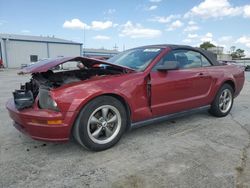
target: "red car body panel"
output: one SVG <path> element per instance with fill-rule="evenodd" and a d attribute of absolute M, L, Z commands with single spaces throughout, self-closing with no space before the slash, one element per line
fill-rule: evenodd
<path fill-rule="evenodd" d="M 177 70 L 173 70 L 165 72 L 153 71 L 152 68 L 162 57 L 170 51 L 167 46 L 151 63 L 143 72 L 130 71 L 129 73 L 125 74 L 97 77 L 87 80 L 64 85 L 50 91 L 52 97 L 58 105 L 60 112 L 56 112 L 51 110 L 40 109 L 36 100 L 33 107 L 19 111 L 15 107 L 13 99 L 7 102 L 6 106 L 9 112 L 10 116 L 14 121 L 15 126 L 27 133 L 34 139 L 53 141 L 65 141 L 69 139 L 71 132 L 73 126 L 81 109 L 90 101 L 98 96 L 105 95 L 111 95 L 117 97 L 127 104 L 130 112 L 130 122 L 133 123 L 143 121 L 148 119 L 178 112 L 211 104 L 219 88 L 226 82 L 230 83 L 234 85 L 235 97 L 240 93 L 244 83 L 244 73 L 243 69 L 236 65 L 223 65 Z M 62 123 L 57 125 L 49 125 L 45 123 L 49 120 L 58 120 L 62 120 Z M 150 78 L 151 90 L 150 101 L 147 91 L 147 86 Z M 37 67 L 34 69 L 30 69 L 23 72 L 30 72 L 39 71 Z M 40 70 L 45 71 L 44 67 Z M 58 65 L 57 61 L 54 65 Z M 99 62 L 96 59 L 95 63 Z M 99 63 L 103 63 L 101 60 Z"/>
<path fill-rule="evenodd" d="M 13 125 L 20 131 L 32 137 L 33 139 L 49 141 L 66 141 L 69 139 L 70 135 L 70 129 L 69 124 L 72 122 L 69 122 L 73 114 L 73 112 L 68 112 L 63 115 L 62 113 L 48 110 L 42 110 L 38 108 L 37 109 L 37 105 L 34 105 L 34 107 L 20 111 L 17 110 L 14 103 L 14 100 L 9 100 L 6 105 L 9 111 L 9 115 L 13 120 L 14 121 Z M 54 120 L 56 119 L 63 119 L 63 124 L 57 125 L 48 125 L 47 122 L 49 120 Z"/>

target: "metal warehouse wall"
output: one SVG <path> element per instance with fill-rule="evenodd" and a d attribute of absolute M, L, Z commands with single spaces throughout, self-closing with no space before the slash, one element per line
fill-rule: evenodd
<path fill-rule="evenodd" d="M 53 43 L 49 43 L 49 47 L 48 45 L 49 51 L 49 57 L 54 58 L 60 56 L 80 56 L 81 54 L 81 50 L 80 45 L 74 44 L 61 44 Z"/>
<path fill-rule="evenodd" d="M 30 55 L 38 55 L 38 59 L 47 58 L 47 44 L 45 43 L 34 42 L 16 41 L 15 41 L 10 40 L 6 41 L 6 48 L 7 54 L 8 68 L 20 68 L 21 66 L 21 64 L 26 64 L 30 63 Z"/>
<path fill-rule="evenodd" d="M 81 45 L 79 44 L 70 44 L 58 43 L 42 42 L 36 41 L 38 42 L 30 41 L 25 41 L 9 40 L 5 40 L 6 51 L 3 55 L 7 54 L 7 58 L 3 58 L 5 65 L 9 68 L 20 68 L 22 63 L 23 64 L 27 64 L 31 63 L 30 59 L 30 55 L 36 55 L 38 56 L 38 60 L 46 58 L 53 58 L 63 56 L 80 56 L 81 54 Z M 5 63 L 7 62 L 8 64 Z"/>

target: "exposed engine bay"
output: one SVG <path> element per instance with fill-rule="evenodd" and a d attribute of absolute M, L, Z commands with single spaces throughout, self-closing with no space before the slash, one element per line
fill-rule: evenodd
<path fill-rule="evenodd" d="M 32 106 L 37 96 L 39 97 L 41 96 L 44 98 L 49 98 L 49 91 L 50 89 L 57 88 L 66 84 L 87 80 L 97 76 L 115 75 L 125 73 L 124 69 L 120 69 L 116 67 L 108 66 L 103 67 L 97 66 L 99 67 L 85 67 L 84 69 L 70 70 L 49 70 L 45 72 L 37 73 L 32 73 L 32 77 L 30 81 L 21 86 L 20 90 L 15 90 L 13 93 L 16 107 L 19 110 Z M 46 94 L 45 96 L 43 91 L 47 90 Z M 43 95 L 39 94 L 43 93 Z M 42 106 L 43 104 L 39 105 Z"/>
<path fill-rule="evenodd" d="M 96 76 L 100 76 L 111 75 L 120 74 L 123 72 L 120 70 L 108 69 L 98 68 L 92 68 L 80 70 L 59 71 L 59 72 L 48 70 L 47 72 L 37 73 L 33 73 L 30 82 L 28 82 L 20 89 L 31 90 L 34 96 L 34 98 L 36 97 L 39 91 L 39 87 L 42 86 L 46 86 L 49 88 L 56 88 L 66 84 L 86 80 Z"/>

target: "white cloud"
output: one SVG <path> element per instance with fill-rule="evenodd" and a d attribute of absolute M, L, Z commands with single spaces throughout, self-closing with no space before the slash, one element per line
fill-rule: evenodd
<path fill-rule="evenodd" d="M 121 26 L 122 28 L 120 35 L 120 36 L 124 37 L 127 36 L 131 38 L 153 38 L 158 37 L 163 33 L 159 30 L 147 28 L 145 28 L 139 24 L 134 24 L 130 21 L 127 21 L 127 23 Z"/>
<path fill-rule="evenodd" d="M 196 25 L 196 22 L 195 22 L 191 20 L 191 21 L 188 22 L 188 25 Z"/>
<path fill-rule="evenodd" d="M 232 41 L 233 37 L 231 36 L 223 36 L 218 39 L 220 43 L 221 42 L 228 42 Z"/>
<path fill-rule="evenodd" d="M 191 32 L 199 30 L 201 28 L 196 24 L 197 23 L 193 21 L 189 21 L 188 24 L 188 25 L 184 30 L 184 32 Z"/>
<path fill-rule="evenodd" d="M 248 36 L 244 36 L 240 37 L 240 38 L 236 40 L 236 43 L 239 43 L 244 45 L 250 48 L 250 37 Z"/>
<path fill-rule="evenodd" d="M 119 24 L 115 23 L 113 25 L 114 29 L 115 28 L 119 26 Z"/>
<path fill-rule="evenodd" d="M 198 43 L 206 42 L 210 42 L 216 45 L 218 44 L 213 40 L 213 34 L 209 32 L 204 35 L 192 34 L 188 34 L 186 38 L 186 40 L 185 38 L 182 42 L 191 44 Z"/>
<path fill-rule="evenodd" d="M 167 31 L 172 31 L 183 26 L 183 23 L 179 20 L 177 20 L 173 22 L 168 26 Z"/>
<path fill-rule="evenodd" d="M 26 29 L 20 31 L 23 33 L 31 33 L 31 31 Z"/>
<path fill-rule="evenodd" d="M 209 32 L 205 35 L 205 36 L 209 38 L 212 38 L 213 36 L 213 34 Z"/>
<path fill-rule="evenodd" d="M 0 20 L 0 26 L 5 24 L 8 23 L 6 20 Z"/>
<path fill-rule="evenodd" d="M 104 14 L 107 15 L 111 15 L 115 13 L 116 11 L 116 9 L 111 9 L 113 8 L 109 9 L 106 11 L 104 11 Z"/>
<path fill-rule="evenodd" d="M 213 34 L 209 32 L 208 32 L 206 35 L 202 36 L 200 40 L 203 42 L 211 42 L 213 39 Z"/>
<path fill-rule="evenodd" d="M 195 25 L 191 26 L 187 26 L 184 30 L 184 32 L 191 32 L 196 31 L 200 29 L 199 26 Z"/>
<path fill-rule="evenodd" d="M 232 46 L 233 44 L 233 37 L 231 36 L 224 36 L 215 39 L 213 33 L 209 32 L 207 33 L 202 35 L 194 34 L 188 34 L 184 40 L 182 40 L 182 42 L 194 45 L 195 43 L 195 46 L 199 46 L 201 43 L 206 42 L 210 42 L 215 45 L 224 47 L 224 49 L 227 49 L 228 46 Z M 242 42 L 244 42 L 248 40 L 246 39 L 242 38 L 244 39 L 239 40 L 238 43 L 241 41 Z M 250 36 L 249 38 L 249 46 L 250 44 Z"/>
<path fill-rule="evenodd" d="M 181 17 L 180 15 L 170 15 L 166 17 L 162 16 L 157 16 L 151 19 L 148 20 L 151 21 L 162 23 L 168 23 L 175 19 L 177 19 Z"/>
<path fill-rule="evenodd" d="M 98 36 L 94 36 L 93 39 L 98 40 L 109 40 L 111 38 L 109 36 L 101 35 L 96 35 Z"/>
<path fill-rule="evenodd" d="M 246 59 L 247 58 L 249 58 L 250 56 L 250 51 L 249 50 L 245 50 Z"/>
<path fill-rule="evenodd" d="M 74 18 L 76 19 L 69 20 L 71 21 L 66 20 L 63 25 L 63 28 L 76 29 L 85 29 L 83 28 L 88 29 L 91 27 L 89 26 L 78 19 Z"/>
<path fill-rule="evenodd" d="M 91 26 L 92 29 L 97 30 L 102 30 L 107 29 L 112 27 L 113 23 L 110 21 L 103 22 L 99 21 L 92 21 Z"/>
<path fill-rule="evenodd" d="M 153 3 L 158 3 L 162 1 L 163 0 L 148 0 Z"/>
<path fill-rule="evenodd" d="M 204 0 L 204 1 L 199 4 L 200 5 L 195 6 L 188 12 L 184 15 L 185 18 L 194 17 L 194 16 L 198 16 L 204 19 L 211 18 L 221 18 L 227 16 L 233 16 L 244 15 L 245 17 L 249 17 L 250 15 L 249 8 L 250 10 L 250 5 L 242 6 L 237 6 L 239 7 L 234 6 L 227 0 L 215 0 L 217 1 L 211 0 Z"/>
<path fill-rule="evenodd" d="M 188 36 L 187 37 L 191 39 L 196 38 L 199 36 L 196 34 L 188 34 Z"/>
<path fill-rule="evenodd" d="M 218 44 L 217 43 L 213 38 L 213 34 L 209 32 L 203 36 L 200 36 L 200 41 L 203 42 L 210 42 L 215 45 L 217 46 Z"/>
<path fill-rule="evenodd" d="M 158 7 L 157 5 L 153 5 L 147 8 L 145 9 L 148 11 L 156 10 Z"/>
<path fill-rule="evenodd" d="M 245 7 L 244 5 L 244 17 L 246 17 L 250 18 L 250 5 L 246 5 Z"/>
<path fill-rule="evenodd" d="M 191 43 L 192 41 L 192 40 L 187 38 L 187 39 L 182 40 L 182 42 L 187 43 Z"/>
<path fill-rule="evenodd" d="M 87 24 L 78 19 L 73 19 L 69 21 L 67 20 L 65 21 L 63 25 L 63 28 L 76 29 L 85 29 L 102 30 L 107 29 L 112 27 L 113 25 L 114 24 L 110 21 L 104 21 L 106 22 L 98 21 L 93 21 L 92 20 L 91 25 L 87 25 Z"/>

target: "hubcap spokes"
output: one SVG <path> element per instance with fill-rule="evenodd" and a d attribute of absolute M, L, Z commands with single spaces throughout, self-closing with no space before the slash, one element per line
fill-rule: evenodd
<path fill-rule="evenodd" d="M 222 92 L 222 93 L 219 99 L 219 107 L 222 113 L 226 113 L 231 107 L 232 103 L 232 94 L 230 90 L 226 89 Z"/>
<path fill-rule="evenodd" d="M 89 136 L 90 136 L 91 140 L 95 142 L 95 143 L 104 144 L 109 142 L 115 138 L 119 132 L 121 125 L 121 117 L 119 111 L 113 106 L 108 105 L 104 105 L 96 109 L 91 115 L 89 119 L 87 127 Z"/>

